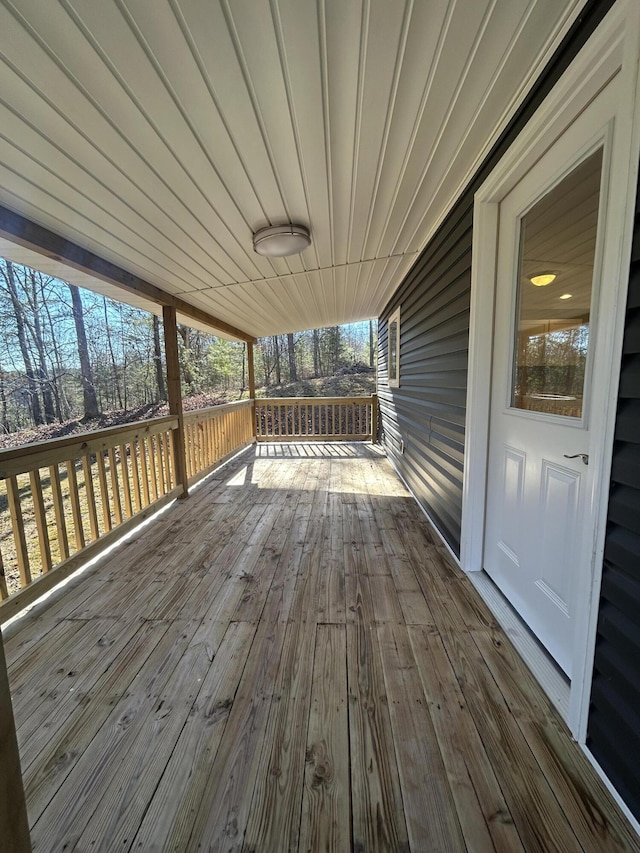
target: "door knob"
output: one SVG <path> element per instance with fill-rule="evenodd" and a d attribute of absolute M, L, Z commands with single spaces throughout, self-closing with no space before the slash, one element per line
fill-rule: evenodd
<path fill-rule="evenodd" d="M 571 459 L 580 458 L 585 465 L 589 465 L 589 455 L 586 453 L 578 453 L 572 455 L 564 454 L 564 458 Z"/>

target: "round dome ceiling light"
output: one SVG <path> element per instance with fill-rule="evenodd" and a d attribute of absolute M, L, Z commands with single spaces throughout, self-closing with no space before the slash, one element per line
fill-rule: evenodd
<path fill-rule="evenodd" d="M 550 284 L 557 278 L 556 274 L 548 273 L 534 276 L 530 278 L 530 282 L 535 286 L 542 287 L 546 286 Z"/>
<path fill-rule="evenodd" d="M 253 248 L 256 253 L 269 257 L 283 257 L 301 253 L 305 249 L 312 243 L 309 231 L 306 227 L 299 225 L 283 225 L 281 226 L 267 227 L 259 230 L 253 234 Z"/>

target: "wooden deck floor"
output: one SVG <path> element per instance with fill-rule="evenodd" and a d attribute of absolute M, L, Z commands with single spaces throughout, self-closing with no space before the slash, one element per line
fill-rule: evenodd
<path fill-rule="evenodd" d="M 562 723 L 464 576 L 450 566 L 443 548 L 379 449 L 366 445 L 261 445 L 226 466 L 43 609 L 9 632 L 6 642 L 34 851 L 301 851 L 576 851 L 640 850 L 637 840 Z"/>

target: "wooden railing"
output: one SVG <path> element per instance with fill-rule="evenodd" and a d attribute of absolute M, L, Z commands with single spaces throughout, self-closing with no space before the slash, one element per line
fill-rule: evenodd
<path fill-rule="evenodd" d="M 373 395 L 369 397 L 282 398 L 264 398 L 255 400 L 256 436 L 258 441 L 339 441 L 375 441 L 377 430 L 377 396 Z"/>
<path fill-rule="evenodd" d="M 239 450 L 253 441 L 252 400 L 246 400 L 184 413 L 187 471 L 189 484 L 200 478 Z"/>
<path fill-rule="evenodd" d="M 37 579 L 31 601 L 64 575 L 58 570 L 65 565 L 67 575 L 80 564 L 79 553 L 85 561 L 105 547 L 151 508 L 155 509 L 175 496 L 180 490 L 175 481 L 175 463 L 171 432 L 178 426 L 177 418 L 170 416 L 25 446 L 0 452 L 0 517 L 4 524 L 0 537 L 0 599 L 5 600 L 17 585 L 24 591 Z M 55 581 L 46 583 L 45 578 L 55 566 Z M 23 595 L 20 606 L 28 604 Z M 2 618 L 6 616 L 4 604 Z"/>
<path fill-rule="evenodd" d="M 72 436 L 0 452 L 0 623 L 28 604 L 101 551 L 152 512 L 186 492 L 186 485 L 180 475 L 180 417 L 172 415 L 129 425 Z M 377 429 L 377 399 L 373 397 L 294 398 L 247 400 L 185 413 L 182 417 L 187 485 L 191 484 L 254 441 L 374 440 Z"/>
<path fill-rule="evenodd" d="M 184 484 L 178 482 L 175 438 L 179 424 L 178 416 L 169 416 L 2 451 L 0 455 L 0 623 L 31 602 L 148 516 L 185 492 Z M 184 426 L 187 476 L 189 485 L 254 440 L 251 400 L 185 413 Z"/>

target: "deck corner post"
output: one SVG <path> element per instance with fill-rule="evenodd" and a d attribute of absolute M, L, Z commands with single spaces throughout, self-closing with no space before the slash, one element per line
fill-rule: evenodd
<path fill-rule="evenodd" d="M 182 488 L 179 498 L 188 498 L 188 483 L 186 457 L 185 433 L 180 374 L 179 354 L 178 350 L 176 310 L 174 306 L 164 305 L 163 310 L 164 336 L 167 374 L 167 386 L 169 409 L 170 414 L 176 416 L 178 420 L 178 427 L 172 431 L 172 439 L 174 452 L 176 485 Z"/>
<path fill-rule="evenodd" d="M 378 426 L 378 396 L 376 392 L 371 395 L 371 443 L 374 444 L 377 442 Z"/>
<path fill-rule="evenodd" d="M 0 837 L 3 843 L 2 849 L 16 853 L 31 853 L 32 849 L 30 840 L 26 804 L 24 792 L 13 712 L 11 701 L 2 636 L 0 632 Z"/>
<path fill-rule="evenodd" d="M 257 432 L 256 419 L 255 386 L 254 352 L 253 342 L 249 341 L 247 344 L 247 362 L 248 372 L 249 396 L 252 401 L 251 411 L 252 421 L 252 433 L 255 440 Z"/>

